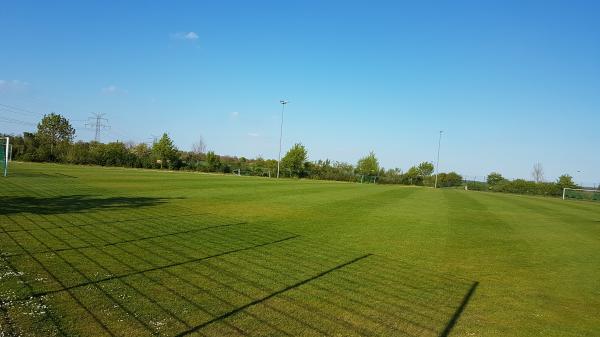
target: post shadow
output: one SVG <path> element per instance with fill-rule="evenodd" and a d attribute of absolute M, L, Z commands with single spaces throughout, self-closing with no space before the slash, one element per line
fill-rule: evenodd
<path fill-rule="evenodd" d="M 467 305 L 479 284 L 479 282 L 475 281 L 467 293 L 464 297 L 461 303 L 453 315 L 450 319 L 444 330 L 440 333 L 440 337 L 448 337 Z"/>

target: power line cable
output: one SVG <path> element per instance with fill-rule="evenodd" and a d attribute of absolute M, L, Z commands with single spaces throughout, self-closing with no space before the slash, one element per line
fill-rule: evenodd
<path fill-rule="evenodd" d="M 6 104 L 0 103 L 0 111 L 1 111 L 18 114 L 25 116 L 32 116 L 30 115 L 42 116 L 42 117 L 47 115 L 46 113 L 34 112 L 34 111 Z M 70 122 L 86 122 L 89 120 L 83 119 L 85 120 L 77 119 L 69 119 Z"/>
<path fill-rule="evenodd" d="M 16 124 L 31 125 L 37 125 L 33 122 L 25 121 L 6 116 L 0 116 L 5 122 L 10 123 Z M 31 115 L 15 112 L 1 106 L 0 107 L 0 112 L 11 113 L 16 113 L 20 116 L 27 117 L 31 117 Z"/>
<path fill-rule="evenodd" d="M 9 109 L 16 113 L 25 113 L 33 115 L 39 115 L 43 116 L 45 114 L 37 112 L 36 112 L 26 109 L 14 106 L 1 103 L 0 102 L 0 106 L 4 108 L 2 109 Z M 18 111 L 20 112 L 15 112 Z"/>
<path fill-rule="evenodd" d="M 31 126 L 37 126 L 37 124 L 29 122 L 16 119 L 12 118 L 4 117 L 0 116 L 0 121 L 7 123 L 17 124 Z"/>

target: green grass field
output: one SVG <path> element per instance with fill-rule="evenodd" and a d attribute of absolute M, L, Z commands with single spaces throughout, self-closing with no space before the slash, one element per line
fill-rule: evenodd
<path fill-rule="evenodd" d="M 571 336 L 600 336 L 600 203 L 454 190 L 276 179 L 42 164 L 12 163 L 10 177 L 0 179 L 0 336 Z"/>

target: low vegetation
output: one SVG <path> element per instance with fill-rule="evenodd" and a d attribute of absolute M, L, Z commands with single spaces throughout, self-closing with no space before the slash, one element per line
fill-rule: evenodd
<path fill-rule="evenodd" d="M 495 171 L 487 176 L 487 180 L 485 183 L 477 182 L 467 183 L 468 188 L 473 190 L 499 192 L 534 195 L 553 196 L 562 196 L 564 188 L 582 188 L 574 183 L 572 177 L 569 175 L 561 175 L 556 182 L 538 182 L 521 179 L 510 180 L 506 179 L 500 174 Z"/>

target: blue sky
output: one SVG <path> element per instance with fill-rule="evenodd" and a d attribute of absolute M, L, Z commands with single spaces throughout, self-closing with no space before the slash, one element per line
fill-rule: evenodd
<path fill-rule="evenodd" d="M 329 158 L 352 163 L 373 149 L 384 166 L 407 169 L 414 164 L 435 159 L 438 131 L 444 129 L 440 167 L 442 171 L 454 170 L 471 177 L 498 171 L 509 177 L 529 177 L 534 162 L 543 163 L 548 181 L 565 172 L 574 175 L 577 182 L 600 183 L 600 19 L 600 2 L 564 1 L 379 2 L 375 1 L 152 1 L 72 1 L 4 1 L 0 15 L 0 102 L 39 113 L 58 112 L 72 118 L 79 139 L 90 140 L 94 133 L 82 127 L 92 112 L 105 113 L 112 127 L 101 139 L 146 142 L 154 135 L 168 132 L 180 149 L 188 149 L 202 135 L 209 148 L 225 155 L 277 157 L 281 98 L 289 98 L 284 124 L 284 148 L 300 141 L 307 146 L 311 160 Z M 18 133 L 35 128 L 15 121 L 37 123 L 38 115 L 0 110 L 0 131 Z"/>

